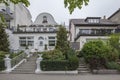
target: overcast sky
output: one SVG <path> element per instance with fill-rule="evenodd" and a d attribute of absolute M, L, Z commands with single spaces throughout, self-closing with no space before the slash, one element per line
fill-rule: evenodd
<path fill-rule="evenodd" d="M 89 6 L 82 6 L 84 7 L 80 10 L 81 9 L 75 9 L 73 13 L 70 16 L 68 9 L 66 8 L 64 8 L 64 0 L 29 0 L 31 4 L 30 5 L 28 8 L 30 10 L 32 17 L 33 22 L 39 14 L 43 12 L 46 12 L 51 14 L 51 16 L 52 14 L 54 18 L 57 23 L 60 24 L 65 22 L 67 26 L 69 22 L 69 19 L 78 18 L 94 17 L 103 17 L 105 14 L 107 18 L 108 17 L 114 13 L 114 12 L 120 8 L 120 0 L 90 0 L 89 4 L 87 5 Z"/>

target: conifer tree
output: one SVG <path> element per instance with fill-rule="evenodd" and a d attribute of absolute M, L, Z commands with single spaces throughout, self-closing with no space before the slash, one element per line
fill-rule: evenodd
<path fill-rule="evenodd" d="M 1 23 L 0 24 L 0 51 L 8 52 L 9 51 L 9 47 L 8 36 L 5 31 L 4 25 Z"/>
<path fill-rule="evenodd" d="M 67 55 L 67 52 L 69 48 L 70 48 L 69 43 L 67 39 L 67 33 L 66 29 L 62 26 L 60 26 L 58 31 L 57 34 L 57 38 L 56 47 L 55 48 L 60 50 L 61 51 L 62 51 L 66 58 Z"/>

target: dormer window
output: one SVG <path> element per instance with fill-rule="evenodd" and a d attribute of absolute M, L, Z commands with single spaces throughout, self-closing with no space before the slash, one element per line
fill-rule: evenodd
<path fill-rule="evenodd" d="M 47 22 L 47 17 L 45 16 L 43 16 L 43 22 L 41 23 L 47 23 L 48 21 Z"/>
<path fill-rule="evenodd" d="M 86 22 L 91 23 L 100 23 L 100 17 L 87 17 L 85 20 Z"/>

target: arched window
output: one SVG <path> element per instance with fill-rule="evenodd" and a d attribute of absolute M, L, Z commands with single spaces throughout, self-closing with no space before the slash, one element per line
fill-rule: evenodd
<path fill-rule="evenodd" d="M 44 40 L 44 38 L 42 37 L 37 38 L 40 40 Z"/>
<path fill-rule="evenodd" d="M 43 16 L 43 22 L 41 23 L 47 23 L 48 21 L 47 22 L 47 17 L 45 16 Z"/>

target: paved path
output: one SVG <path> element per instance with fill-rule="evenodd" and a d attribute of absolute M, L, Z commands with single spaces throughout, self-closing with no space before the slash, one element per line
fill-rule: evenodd
<path fill-rule="evenodd" d="M 0 80 L 120 80 L 120 75 L 116 74 L 117 75 L 113 74 L 115 75 L 110 74 L 112 75 L 91 75 L 93 74 L 85 75 L 46 75 L 48 74 L 44 75 L 46 74 L 40 74 L 42 75 L 38 74 L 40 75 L 34 74 L 0 74 Z"/>

